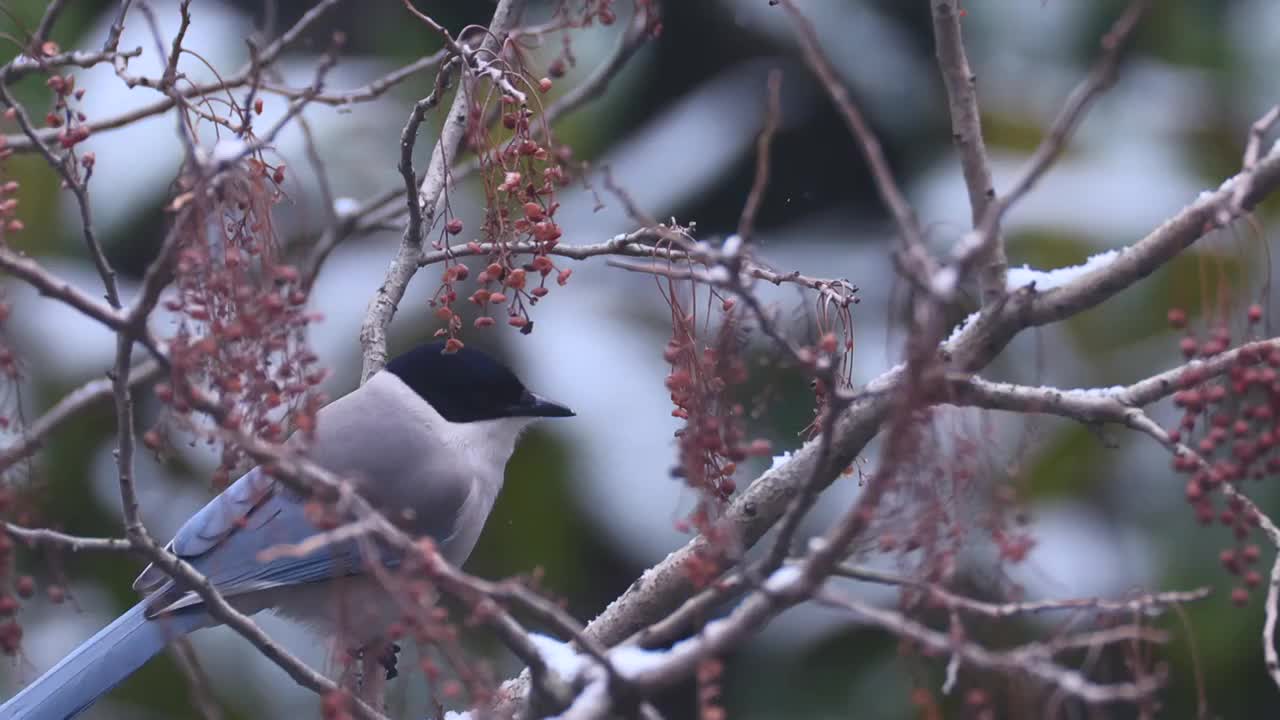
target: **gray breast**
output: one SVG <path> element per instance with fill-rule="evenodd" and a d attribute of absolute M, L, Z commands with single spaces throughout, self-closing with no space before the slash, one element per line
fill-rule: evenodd
<path fill-rule="evenodd" d="M 403 403 L 404 398 L 376 375 L 362 388 L 339 399 L 324 408 L 317 419 L 317 435 L 307 453 L 311 458 L 329 470 L 353 481 L 362 496 L 405 530 L 417 536 L 426 535 L 440 541 L 454 534 L 457 519 L 470 493 L 472 480 L 464 462 L 453 455 Z"/>

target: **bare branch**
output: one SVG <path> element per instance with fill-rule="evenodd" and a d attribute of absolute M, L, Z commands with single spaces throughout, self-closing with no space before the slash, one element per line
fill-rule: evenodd
<path fill-rule="evenodd" d="M 780 0 L 780 4 L 788 12 L 796 29 L 805 60 L 837 107 L 871 170 L 872 177 L 881 199 L 895 221 L 899 238 L 897 257 L 909 280 L 921 287 L 929 288 L 938 265 L 924 245 L 923 236 L 917 217 L 899 187 L 878 140 L 858 108 L 854 103 L 822 49 L 811 22 L 795 6 L 792 0 Z"/>
<path fill-rule="evenodd" d="M 38 46 L 47 40 L 55 24 L 70 0 L 52 0 L 46 7 L 37 27 L 32 35 L 31 43 Z"/>
<path fill-rule="evenodd" d="M 226 91 L 246 85 L 253 81 L 258 67 L 273 63 L 282 51 L 294 42 L 318 19 L 341 0 L 319 0 L 316 5 L 307 11 L 298 21 L 275 41 L 257 54 L 256 58 L 236 73 L 220 81 L 204 85 L 195 85 L 183 89 L 171 88 L 172 92 L 154 103 L 102 120 L 83 124 L 91 133 L 123 127 L 144 118 L 164 113 L 173 108 L 182 101 Z M 103 51 L 116 61 L 118 74 L 123 72 L 128 58 L 135 56 L 141 52 L 119 53 L 115 50 L 123 30 L 125 17 L 132 0 L 124 0 L 116 20 L 113 24 Z M 58 130 L 39 131 L 34 138 L 23 135 L 6 136 L 6 147 L 16 152 L 29 151 L 56 139 Z M 163 89 L 162 80 L 147 78 L 132 78 L 132 84 Z"/>
<path fill-rule="evenodd" d="M 688 277 L 685 270 L 671 268 L 668 262 L 688 260 L 692 257 L 687 251 L 660 246 L 656 244 L 669 237 L 669 230 L 655 226 L 617 235 L 602 243 L 582 245 L 559 244 L 549 249 L 532 242 L 517 242 L 500 244 L 480 243 L 424 253 L 420 261 L 421 267 L 452 259 L 474 256 L 486 256 L 499 250 L 515 254 L 542 252 L 555 256 L 578 260 L 604 256 L 645 258 L 663 261 L 661 266 L 626 266 L 630 270 L 648 272 L 660 271 L 673 273 L 677 277 Z M 815 291 L 841 307 L 858 304 L 858 288 L 844 279 L 815 278 L 801 274 L 797 271 L 785 272 L 777 271 L 755 260 L 743 259 L 742 271 L 750 277 L 769 282 L 774 285 L 792 284 Z M 697 280 L 710 282 L 704 275 L 697 275 Z"/>
<path fill-rule="evenodd" d="M 171 645 L 171 656 L 175 661 L 186 680 L 194 705 L 204 720 L 221 720 L 224 716 L 211 691 L 209 680 L 188 638 L 176 639 Z"/>
<path fill-rule="evenodd" d="M 407 223 L 402 241 L 383 282 L 370 302 L 360 334 L 363 356 L 362 380 L 366 380 L 382 368 L 386 361 L 386 332 L 409 282 L 416 272 L 423 253 L 423 239 L 420 224 Z M 427 224 L 434 222 L 437 204 L 443 198 L 451 169 L 465 137 L 470 100 L 466 82 L 460 80 L 454 100 L 444 119 L 441 135 L 436 144 L 416 198 L 409 201 L 420 208 Z M 500 0 L 480 50 L 496 58 L 524 7 L 524 0 Z"/>
<path fill-rule="evenodd" d="M 76 199 L 80 213 L 81 227 L 86 247 L 103 282 L 107 301 L 114 310 L 119 311 L 122 307 L 114 270 L 110 265 L 95 232 L 92 220 L 87 184 L 92 171 L 92 165 L 86 165 L 82 178 L 73 149 L 61 158 L 57 156 L 39 140 L 35 129 L 25 109 L 13 99 L 5 81 L 0 80 L 0 101 L 12 111 L 22 131 L 36 146 L 49 165 L 62 179 L 65 186 L 71 190 Z"/>
<path fill-rule="evenodd" d="M 0 269 L 5 271 L 25 281 L 42 295 L 59 300 L 89 317 L 114 330 L 121 329 L 126 321 L 121 313 L 95 300 L 65 281 L 51 273 L 36 261 L 5 246 L 0 246 Z"/>
<path fill-rule="evenodd" d="M 311 97 L 311 102 L 334 106 L 350 105 L 377 99 L 400 83 L 421 72 L 440 65 L 448 55 L 447 50 L 442 50 L 417 60 L 372 81 L 361 87 L 339 92 L 318 93 Z M 288 88 L 264 82 L 260 87 L 263 91 L 293 99 L 297 98 L 308 91 Z"/>
<path fill-rule="evenodd" d="M 933 27 L 936 44 L 936 54 L 948 96 L 953 142 L 959 147 L 962 169 L 970 201 L 972 222 L 976 228 L 986 214 L 996 195 L 983 134 L 976 90 L 976 77 L 970 67 L 964 45 L 958 3 L 953 0 L 932 0 Z M 997 220 L 989 239 L 976 262 L 982 265 L 980 280 L 983 307 L 992 306 L 1005 295 L 1007 262 Z"/>
<path fill-rule="evenodd" d="M 12 83 L 32 73 L 46 71 L 50 69 L 71 66 L 87 69 L 106 62 L 112 62 L 119 58 L 133 58 L 141 55 L 142 48 L 138 47 L 129 51 L 118 51 L 114 50 L 89 52 L 81 51 L 72 51 L 36 58 L 26 55 L 18 55 L 4 68 L 4 83 Z"/>
<path fill-rule="evenodd" d="M 812 597 L 823 603 L 851 611 L 858 617 L 901 637 L 907 638 L 935 651 L 958 654 L 971 665 L 1033 677 L 1076 697 L 1095 703 L 1141 700 L 1159 688 L 1158 678 L 1142 678 L 1134 682 L 1103 685 L 1092 682 L 1080 672 L 1063 667 L 1053 660 L 1054 654 L 1068 648 L 1114 643 L 1137 638 L 1149 641 L 1161 641 L 1163 636 L 1140 627 L 1124 626 L 1043 643 L 1032 643 L 1006 651 L 993 651 L 971 642 L 957 643 L 951 635 L 933 630 L 895 611 L 876 607 L 820 589 L 822 582 L 812 573 L 812 564 L 821 553 L 812 553 L 805 569 L 787 568 L 770 578 L 762 590 L 754 593 L 732 611 L 725 619 L 709 622 L 698 636 L 676 644 L 628 676 L 632 683 L 650 689 L 664 687 L 687 677 L 701 659 L 716 656 L 734 648 L 766 622 L 784 609 Z"/>
<path fill-rule="evenodd" d="M 251 643 L 262 655 L 282 669 L 298 684 L 322 696 L 340 690 L 336 684 L 304 663 L 273 640 L 248 616 L 236 610 L 207 579 L 187 563 L 161 547 L 143 529 L 142 534 L 129 538 L 135 549 L 183 587 L 189 589 L 200 597 L 204 607 L 211 617 L 235 631 Z M 357 698 L 352 697 L 348 699 L 356 715 L 364 720 L 387 720 L 386 717 Z"/>
<path fill-rule="evenodd" d="M 768 92 L 764 127 L 762 128 L 757 141 L 756 169 L 752 187 L 740 216 L 737 233 L 743 242 L 749 242 L 754 228 L 755 220 L 764 196 L 770 173 L 770 155 L 771 143 L 780 123 L 781 109 L 781 71 L 775 69 L 770 71 L 767 82 Z"/>
<path fill-rule="evenodd" d="M 1252 171 L 1238 175 L 1226 181 L 1215 191 L 1201 194 L 1194 202 L 1177 213 L 1144 238 L 1120 252 L 1113 263 L 1086 274 L 1067 285 L 1041 293 L 1034 293 L 1029 308 L 1023 309 L 1031 325 L 1042 325 L 1066 318 L 1087 307 L 1092 307 L 1150 274 L 1207 233 L 1220 226 L 1218 221 L 1219 209 L 1233 207 L 1235 186 L 1246 177 L 1250 178 L 1251 187 L 1237 212 L 1247 212 L 1280 181 L 1280 147 L 1273 147 L 1257 164 Z"/>
<path fill-rule="evenodd" d="M 1021 615 L 1061 611 L 1091 610 L 1103 613 L 1153 613 L 1175 604 L 1185 604 L 1209 597 L 1210 588 L 1202 587 L 1189 591 L 1180 591 L 1141 593 L 1124 600 L 1115 600 L 1103 598 L 1080 598 L 1000 603 L 983 602 L 957 594 L 935 583 L 862 567 L 842 565 L 832 575 L 867 582 L 920 589 L 927 599 L 947 607 L 997 619 Z"/>
<path fill-rule="evenodd" d="M 1122 50 L 1151 4 L 1151 0 L 1133 0 L 1102 40 L 1103 52 L 1088 75 L 1071 93 L 1043 139 L 1027 163 L 1023 172 L 1006 193 L 987 206 L 974 230 L 964 236 L 953 250 L 950 266 L 956 271 L 938 276 L 934 289 L 939 295 L 950 297 L 967 267 L 989 252 L 998 241 L 999 226 L 1006 212 L 1022 199 L 1053 165 L 1095 100 L 1115 83 Z M 935 5 L 946 4 L 943 0 L 935 0 Z"/>
<path fill-rule="evenodd" d="M 612 80 L 616 77 L 650 36 L 650 28 L 659 22 L 659 3 L 651 3 L 645 6 L 645 12 L 640 12 L 638 8 L 630 23 L 611 52 L 581 84 L 577 85 L 546 107 L 541 116 L 541 121 L 548 128 L 559 119 L 604 94 Z"/>
<path fill-rule="evenodd" d="M 1265 136 L 1280 119 L 1280 105 L 1276 105 L 1251 125 L 1242 164 L 1243 178 L 1238 182 L 1229 208 L 1219 210 L 1218 223 L 1225 225 L 1244 211 L 1244 203 L 1252 188 L 1254 171 L 1262 153 L 1262 142 Z"/>
<path fill-rule="evenodd" d="M 16 443 L 0 449 L 0 473 L 35 452 L 44 444 L 45 438 L 64 422 L 88 407 L 112 396 L 112 380 L 105 378 L 100 378 L 88 382 L 67 394 L 43 415 L 26 427 L 24 433 Z M 150 383 L 161 375 L 161 368 L 154 363 L 143 363 L 129 372 L 129 384 L 135 386 Z"/>
<path fill-rule="evenodd" d="M 1039 294 L 1025 289 L 1009 297 L 998 313 L 984 314 L 941 345 L 939 351 L 948 366 L 960 371 L 974 371 L 989 362 L 1020 329 L 1066 317 L 1101 303 L 1148 274 L 1211 230 L 1214 209 L 1231 196 L 1233 179 L 1216 192 L 1208 193 L 1176 214 L 1140 242 L 1120 254 L 1115 262 L 1048 292 Z M 645 572 L 631 588 L 612 602 L 586 629 L 605 644 L 616 644 L 674 611 L 695 590 L 684 568 L 688 563 L 704 560 L 706 540 L 700 535 Z M 820 454 L 819 443 L 811 440 L 793 454 L 791 460 L 757 478 L 726 508 L 723 523 L 745 548 L 753 545 L 777 521 L 796 492 L 812 477 Z M 907 375 L 904 366 L 897 366 L 864 386 L 837 421 L 832 436 L 832 460 L 820 475 L 819 488 L 827 487 L 880 430 L 893 405 L 892 398 Z M 1280 185 L 1280 150 L 1274 149 L 1260 160 L 1253 174 L 1256 183 L 1246 203 L 1254 203 Z M 504 686 L 504 698 L 518 698 L 525 692 L 522 680 Z M 841 533 L 840 541 L 857 534 L 858 526 Z"/>
<path fill-rule="evenodd" d="M 612 81 L 650 36 L 650 30 L 658 21 L 659 6 L 655 3 L 645 7 L 646 13 L 637 13 L 611 53 L 585 81 L 575 86 L 544 109 L 537 119 L 548 129 L 561 118 L 602 95 Z M 401 188 L 391 188 L 372 197 L 348 216 L 331 225 L 321 234 L 307 267 L 317 269 L 330 250 L 352 233 L 382 229 L 406 211 L 399 208 L 374 216 L 403 195 Z M 340 104 L 367 99 L 365 95 L 376 89 L 378 95 L 386 89 L 376 81 L 365 89 L 343 94 L 317 96 L 313 101 Z M 458 183 L 480 169 L 480 157 L 473 157 L 455 165 L 452 174 L 453 182 Z M 449 53 L 447 48 L 431 56 L 429 66 L 439 65 Z M 398 73 L 409 71 L 409 66 L 383 79 L 399 81 Z M 524 36 L 529 30 L 513 30 L 511 36 Z M 263 88 L 278 92 L 294 92 L 273 88 Z M 440 260 L 424 259 L 423 265 Z M 415 67 L 414 72 L 423 68 Z"/>
<path fill-rule="evenodd" d="M 1277 620 L 1280 615 L 1280 538 L 1272 533 L 1271 539 L 1278 549 L 1276 557 L 1273 561 L 1268 582 L 1268 590 L 1264 606 L 1265 618 L 1262 633 L 1265 666 L 1268 673 L 1276 686 L 1280 688 L 1280 656 L 1276 649 L 1277 637 L 1276 632 Z"/>
<path fill-rule="evenodd" d="M 1192 363 L 1127 387 L 1105 392 L 1089 391 L 1061 391 L 1051 388 L 1030 388 L 1005 384 L 997 385 L 971 378 L 951 385 L 964 402 L 972 401 L 981 406 L 1025 412 L 1040 412 L 1070 417 L 1084 422 L 1111 421 L 1123 424 L 1155 439 L 1177 456 L 1191 457 L 1199 467 L 1209 469 L 1209 465 L 1194 451 L 1173 438 L 1136 405 L 1146 404 L 1173 393 L 1177 386 L 1173 379 L 1192 368 L 1207 379 L 1224 372 L 1241 353 L 1256 353 L 1280 349 L 1280 338 L 1246 345 L 1205 362 Z M 1262 635 L 1266 667 L 1274 682 L 1280 687 L 1280 658 L 1275 647 L 1277 619 L 1280 615 L 1280 552 L 1271 569 L 1265 608 L 1266 615 Z M 1252 512 L 1273 545 L 1280 551 L 1280 528 L 1246 496 L 1228 482 L 1221 486 L 1224 493 L 1242 503 L 1247 511 Z"/>
<path fill-rule="evenodd" d="M 1053 654 L 1067 647 L 1106 645 L 1138 638 L 1150 641 L 1160 640 L 1159 636 L 1152 635 L 1139 628 L 1124 626 L 1072 638 L 1070 643 L 1033 643 L 1006 651 L 992 651 L 970 642 L 956 643 L 950 634 L 932 630 L 894 611 L 876 607 L 850 598 L 824 592 L 818 595 L 819 602 L 848 610 L 861 619 L 868 621 L 900 637 L 906 637 L 936 652 L 957 654 L 971 665 L 1016 675 L 1025 674 L 1065 693 L 1093 704 L 1139 701 L 1152 695 L 1163 683 L 1163 677 L 1143 677 L 1131 683 L 1097 684 L 1081 673 L 1064 667 L 1053 661 Z"/>
<path fill-rule="evenodd" d="M 11 536 L 31 546 L 53 546 L 73 552 L 94 551 L 128 552 L 133 550 L 133 545 L 125 538 L 95 538 L 75 536 L 45 528 L 28 528 L 6 522 L 3 529 Z"/>

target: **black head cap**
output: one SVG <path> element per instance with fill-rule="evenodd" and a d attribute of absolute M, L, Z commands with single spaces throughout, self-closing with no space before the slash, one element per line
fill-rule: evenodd
<path fill-rule="evenodd" d="M 563 417 L 575 415 L 569 408 L 539 397 L 528 391 L 512 371 L 484 352 L 467 347 L 446 355 L 443 341 L 421 345 L 391 360 L 384 369 L 396 376 L 423 398 L 446 420 L 460 423 L 511 417 Z"/>

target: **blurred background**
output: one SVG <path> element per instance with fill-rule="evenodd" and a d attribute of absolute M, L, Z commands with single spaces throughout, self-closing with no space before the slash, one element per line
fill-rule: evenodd
<path fill-rule="evenodd" d="M 826 98 L 801 65 L 791 26 L 766 0 L 665 0 L 662 37 L 646 45 L 600 99 L 558 124 L 559 141 L 613 177 L 650 216 L 696 222 L 700 238 L 715 240 L 734 230 L 751 182 L 769 69 L 783 70 L 784 115 L 758 231 L 758 256 L 778 268 L 850 280 L 862 288 L 856 323 L 855 379 L 872 379 L 900 357 L 902 288 L 888 263 L 892 232 L 857 149 Z M 651 278 L 627 274 L 594 260 L 575 264 L 573 280 L 534 309 L 535 331 L 526 337 L 507 327 L 463 337 L 506 356 L 530 386 L 577 409 L 579 418 L 531 433 L 509 466 L 506 489 L 467 570 L 492 579 L 543 567 L 546 586 L 586 621 L 650 566 L 688 539 L 674 528 L 697 498 L 668 474 L 676 456 L 662 354 L 670 319 Z M 1054 420 L 945 411 L 938 422 L 982 443 L 987 462 L 1017 484 L 1037 545 L 1022 565 L 999 569 L 977 539 L 960 563 L 966 586 L 987 597 L 1015 585 L 1032 599 L 1213 586 L 1214 597 L 1186 609 L 1190 635 L 1173 615 L 1163 623 L 1177 635 L 1164 654 L 1171 675 L 1160 717 L 1196 717 L 1196 660 L 1210 709 L 1219 717 L 1261 717 L 1278 700 L 1261 656 L 1261 593 L 1244 609 L 1228 602 L 1232 580 L 1216 562 L 1230 532 L 1198 526 L 1163 450 L 1146 438 Z M 1280 5 L 1272 0 L 1184 0 L 1159 4 L 1140 29 L 1117 86 L 1102 98 L 1053 172 L 1011 213 L 1006 224 L 1011 264 L 1053 269 L 1132 242 L 1238 169 L 1248 125 L 1280 99 Z M 1278 204 L 1272 201 L 1247 222 L 1221 232 L 1101 308 L 1018 339 L 987 373 L 992 378 L 1074 387 L 1125 384 L 1181 362 L 1165 312 L 1184 306 L 1198 323 L 1225 290 L 1236 318 L 1257 297 L 1271 312 L 1269 246 Z M 968 228 L 968 203 L 950 133 L 925 0 L 797 0 L 869 120 L 938 251 L 944 251 Z M 918 718 L 910 691 L 924 687 L 955 717 L 965 717 L 962 696 L 940 698 L 941 663 L 901 656 L 895 639 L 828 611 L 804 607 L 783 616 L 729 660 L 724 681 L 724 706 L 734 718 Z M 998 189 L 1007 186 L 1095 55 L 1100 37 L 1125 3 L 1099 0 L 966 0 L 964 25 Z M 130 293 L 166 231 L 162 209 L 183 157 L 171 116 L 95 134 L 84 146 L 98 155 L 91 189 L 97 228 Z M 42 586 L 65 582 L 74 601 L 53 606 L 43 593 L 23 607 L 24 653 L 0 666 L 0 696 L 7 696 L 137 600 L 129 586 L 141 563 L 120 556 L 26 557 L 22 565 Z M 61 427 L 30 469 L 28 481 L 39 486 L 37 513 L 80 535 L 120 535 L 111 408 L 105 402 Z M 110 365 L 115 339 L 93 323 L 5 277 L 2 290 L 14 309 L 5 340 L 23 359 L 22 409 L 28 420 Z M 435 76 L 424 72 L 372 103 L 306 110 L 339 209 L 397 186 L 398 138 L 413 101 L 428 93 Z M 288 85 L 305 88 L 332 32 L 345 32 L 348 48 L 327 87 L 351 89 L 436 49 L 438 43 L 395 2 L 346 3 L 328 13 L 279 66 Z M 325 390 L 339 396 L 359 379 L 358 324 L 399 239 L 399 231 L 350 240 L 333 253 L 314 287 L 312 345 L 332 374 Z M 228 630 L 200 632 L 191 639 L 228 718 L 316 717 L 318 701 Z M 27 228 L 13 243 L 95 297 L 101 285 L 83 249 L 77 209 L 42 160 L 26 154 L 7 161 L 5 176 L 22 182 L 20 216 Z M 139 456 L 138 478 L 146 521 L 163 538 L 208 499 L 216 452 L 174 436 L 169 456 Z M 256 0 L 196 2 L 182 71 L 203 82 L 248 60 L 244 41 L 265 19 Z M 280 235 L 302 254 L 330 217 L 296 126 L 289 126 L 275 148 L 290 170 L 276 218 Z M 149 664 L 92 711 L 96 718 L 193 717 L 188 688 L 175 663 L 166 655 Z M 805 384 L 795 373 L 761 367 L 748 389 L 772 398 L 752 429 L 780 450 L 797 447 L 812 410 Z M 618 203 L 573 186 L 562 194 L 563 243 L 594 243 L 635 227 Z M 128 90 L 106 66 L 75 73 L 89 121 L 155 101 L 151 89 Z M 117 4 L 72 1 L 52 36 L 65 48 L 100 48 Z M 393 325 L 393 350 L 405 349 L 437 328 L 425 305 L 439 278 L 435 267 L 418 275 Z M 571 33 L 577 64 L 550 96 L 580 81 L 610 51 L 631 10 L 619 0 L 619 23 Z M 450 29 L 488 21 L 492 2 L 441 0 L 421 6 Z M 323 662 L 324 642 L 275 617 L 261 619 L 266 628 L 310 662 Z M 144 23 L 133 14 L 120 47 L 145 49 L 130 69 L 155 77 L 160 67 Z M 766 287 L 763 295 L 795 319 L 795 336 L 807 338 L 810 299 L 793 289 Z M 805 527 L 819 532 L 857 495 L 852 477 L 830 489 Z M 17 36 L 35 26 L 44 2 L 5 0 L 4 31 Z M 422 717 L 424 699 L 412 672 L 392 686 L 399 717 Z M 459 215 L 476 228 L 483 198 L 474 182 L 452 197 Z M 38 118 L 50 104 L 41 76 L 19 83 L 18 95 Z M 518 669 L 501 647 L 480 632 L 473 642 L 503 677 Z M 304 0 L 279 0 L 274 26 L 289 27 L 312 5 Z M 167 43 L 179 24 L 176 2 L 152 1 Z M 1070 617 L 1005 628 L 1005 639 L 1052 631 Z M 960 687 L 993 686 L 1015 698 L 1017 684 L 961 673 Z M 1264 509 L 1280 512 L 1271 482 L 1250 487 Z M 670 718 L 693 717 L 687 687 L 676 694 Z M 269 95 L 261 128 L 283 113 L 285 102 Z M 848 591 L 892 603 L 894 592 L 851 585 Z M 543 66 L 560 50 L 556 37 L 532 53 Z M 140 409 L 146 427 L 160 415 L 148 396 Z M 533 18 L 549 13 L 550 3 L 531 2 Z M 759 465 L 741 469 L 740 486 L 758 474 Z M 1011 699 L 996 716 L 1021 716 Z"/>

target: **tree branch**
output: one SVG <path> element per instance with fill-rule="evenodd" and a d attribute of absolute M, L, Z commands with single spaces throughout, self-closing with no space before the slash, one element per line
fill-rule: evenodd
<path fill-rule="evenodd" d="M 954 249 L 949 267 L 955 271 L 935 277 L 934 291 L 945 297 L 950 297 L 969 266 L 992 252 L 999 242 L 999 226 L 1005 214 L 1030 191 L 1035 184 L 1053 165 L 1095 100 L 1115 83 L 1122 50 L 1151 4 L 1151 0 L 1133 0 L 1102 40 L 1103 52 L 1088 75 L 1072 92 L 1044 138 L 1028 161 L 1022 174 L 1005 194 L 987 205 L 973 231 L 965 235 Z M 934 6 L 951 4 L 946 0 L 934 0 Z M 952 17 L 958 33 L 958 20 L 952 12 Z"/>
<path fill-rule="evenodd" d="M 898 232 L 899 243 L 896 252 L 896 259 L 903 268 L 907 278 L 919 287 L 930 288 L 938 266 L 924 245 L 923 234 L 916 215 L 899 187 L 876 136 L 853 101 L 821 47 L 812 24 L 796 7 L 791 0 L 779 0 L 782 6 L 791 17 L 805 60 L 836 106 L 869 166 L 879 196 L 893 218 Z"/>
<path fill-rule="evenodd" d="M 983 219 L 996 196 L 983 134 L 976 90 L 976 77 L 970 67 L 964 45 L 958 3 L 954 0 L 932 0 L 933 27 L 936 45 L 936 55 L 943 77 L 949 104 L 953 142 L 959 147 L 962 169 L 970 202 L 972 222 L 976 228 Z M 1006 292 L 1007 259 L 997 220 L 986 243 L 974 261 L 982 265 L 979 279 L 983 307 L 996 305 Z"/>
<path fill-rule="evenodd" d="M 410 281 L 416 272 L 423 254 L 422 223 L 409 222 L 396 255 L 387 271 L 384 281 L 370 301 L 360 335 L 363 352 L 362 382 L 384 367 L 387 358 L 386 332 Z M 471 97 L 466 81 L 460 79 L 454 100 L 444 119 L 441 135 L 436 144 L 416 197 L 408 201 L 424 213 L 424 221 L 428 226 L 434 221 L 437 205 L 444 196 L 450 172 L 466 134 Z M 496 58 L 524 8 L 525 0 L 500 0 L 481 46 L 482 50 Z M 417 125 L 410 120 L 407 133 Z"/>

